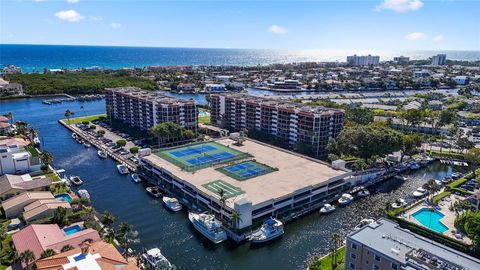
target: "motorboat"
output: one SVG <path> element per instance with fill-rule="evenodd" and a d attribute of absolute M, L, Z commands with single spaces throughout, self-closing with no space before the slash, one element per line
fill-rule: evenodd
<path fill-rule="evenodd" d="M 90 199 L 90 195 L 86 189 L 80 189 L 79 191 L 78 189 L 78 194 L 80 198 L 85 198 Z"/>
<path fill-rule="evenodd" d="M 375 222 L 375 220 L 373 219 L 362 219 L 358 225 L 356 227 L 355 225 L 354 231 L 359 230 L 359 229 L 363 228 L 363 227 Z"/>
<path fill-rule="evenodd" d="M 452 177 L 446 177 L 441 180 L 443 184 L 447 184 L 453 181 Z"/>
<path fill-rule="evenodd" d="M 404 176 L 398 175 L 394 176 L 393 178 L 404 181 L 408 180 L 408 178 Z"/>
<path fill-rule="evenodd" d="M 132 180 L 136 183 L 140 183 L 142 180 L 139 176 L 138 174 L 135 173 L 131 174 L 131 176 Z"/>
<path fill-rule="evenodd" d="M 420 169 L 420 165 L 416 163 L 413 163 L 408 167 L 412 170 L 416 170 Z"/>
<path fill-rule="evenodd" d="M 97 154 L 100 158 L 104 159 L 108 158 L 108 156 L 106 152 L 101 150 L 99 150 L 98 149 Z"/>
<path fill-rule="evenodd" d="M 451 179 L 458 179 L 462 177 L 462 173 L 457 172 L 453 172 L 455 173 L 452 173 L 451 177 L 453 178 Z"/>
<path fill-rule="evenodd" d="M 282 222 L 281 221 L 274 218 L 270 218 L 264 222 L 259 230 L 258 230 L 251 235 L 250 239 L 253 244 L 260 244 L 265 243 L 271 241 L 280 237 L 284 234 L 284 226 Z"/>
<path fill-rule="evenodd" d="M 208 239 L 214 243 L 218 244 L 226 240 L 227 236 L 226 232 L 222 229 L 222 225 L 220 221 L 216 220 L 214 215 L 209 214 L 205 213 L 201 213 L 197 214 L 198 213 L 189 212 L 188 216 L 190 221 L 197 231 L 199 232 Z"/>
<path fill-rule="evenodd" d="M 159 188 L 158 190 L 158 187 L 147 187 L 146 190 L 150 195 L 156 198 L 157 198 L 161 197 L 162 193 L 161 195 Z"/>
<path fill-rule="evenodd" d="M 144 263 L 148 265 L 147 269 L 171 269 L 172 265 L 168 260 L 161 252 L 162 251 L 158 248 L 151 248 L 153 249 L 145 250 L 141 257 Z"/>
<path fill-rule="evenodd" d="M 436 185 L 441 186 L 443 185 L 443 182 L 441 180 L 435 179 L 437 180 L 434 180 L 436 184 Z"/>
<path fill-rule="evenodd" d="M 120 174 L 125 175 L 129 173 L 128 167 L 123 163 L 117 165 L 117 170 L 118 170 Z"/>
<path fill-rule="evenodd" d="M 40 141 L 38 137 L 34 137 L 36 138 L 33 138 L 33 144 L 36 145 L 40 145 L 41 142 Z"/>
<path fill-rule="evenodd" d="M 366 197 L 370 195 L 370 193 L 367 189 L 364 189 L 360 190 L 357 194 L 358 197 Z"/>
<path fill-rule="evenodd" d="M 353 201 L 353 196 L 347 193 L 343 194 L 342 195 L 338 201 L 338 202 L 341 206 L 349 204 Z"/>
<path fill-rule="evenodd" d="M 86 148 L 90 148 L 91 146 L 92 145 L 88 142 L 84 142 L 83 144 Z"/>
<path fill-rule="evenodd" d="M 400 198 L 401 199 L 397 199 L 393 204 L 392 202 L 391 207 L 395 209 L 403 207 L 407 205 L 406 201 L 404 199 Z"/>
<path fill-rule="evenodd" d="M 69 178 L 70 182 L 74 185 L 79 186 L 83 184 L 83 182 L 80 178 L 79 176 L 70 176 Z"/>
<path fill-rule="evenodd" d="M 332 212 L 336 209 L 335 207 L 329 204 L 325 204 L 320 210 L 320 213 L 324 214 L 328 214 Z"/>
<path fill-rule="evenodd" d="M 418 198 L 421 197 L 425 196 L 427 192 L 424 188 L 420 187 L 414 192 L 413 191 L 413 196 Z"/>
<path fill-rule="evenodd" d="M 162 199 L 166 207 L 170 210 L 174 212 L 176 212 L 181 211 L 183 207 L 182 206 L 176 198 L 173 198 L 165 196 Z"/>
<path fill-rule="evenodd" d="M 72 133 L 71 137 L 76 140 L 78 136 L 77 135 L 76 133 Z"/>

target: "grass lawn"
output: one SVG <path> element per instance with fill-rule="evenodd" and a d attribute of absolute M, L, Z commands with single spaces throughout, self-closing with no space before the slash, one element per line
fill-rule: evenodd
<path fill-rule="evenodd" d="M 331 255 L 327 255 L 318 261 L 314 263 L 316 264 L 310 264 L 314 267 L 308 269 L 313 270 L 333 270 L 338 269 L 339 265 L 343 264 L 345 255 L 345 246 L 341 246 L 337 251 L 336 265 L 334 269 L 332 269 L 332 261 L 333 259 Z"/>
<path fill-rule="evenodd" d="M 199 123 L 206 124 L 208 125 L 212 123 L 211 122 L 210 116 L 204 116 L 197 118 L 199 119 Z"/>
<path fill-rule="evenodd" d="M 45 176 L 51 178 L 54 182 L 58 182 L 62 180 L 53 172 L 49 172 L 45 174 Z"/>
<path fill-rule="evenodd" d="M 25 146 L 25 150 L 26 150 L 34 157 L 39 156 L 39 154 L 34 145 L 32 144 L 28 144 L 30 145 Z"/>
<path fill-rule="evenodd" d="M 68 124 L 73 124 L 80 123 L 84 121 L 86 121 L 91 122 L 100 119 L 98 118 L 106 117 L 106 114 L 98 114 L 96 115 L 92 115 L 83 117 L 71 118 L 70 117 L 70 121 L 67 119 L 63 119 L 64 122 Z"/>

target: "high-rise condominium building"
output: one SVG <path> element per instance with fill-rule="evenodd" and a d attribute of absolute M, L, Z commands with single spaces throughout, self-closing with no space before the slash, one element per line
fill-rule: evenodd
<path fill-rule="evenodd" d="M 432 62 L 431 64 L 436 66 L 437 65 L 445 65 L 446 63 L 446 58 L 447 58 L 446 54 L 439 54 L 432 57 Z"/>
<path fill-rule="evenodd" d="M 184 128 L 197 132 L 198 115 L 195 100 L 190 100 L 178 99 L 166 96 L 157 92 L 147 91 L 134 87 L 122 87 L 118 88 L 106 88 L 106 109 L 108 117 L 119 120 L 133 127 L 136 127 L 142 130 L 148 130 L 155 125 L 166 122 L 173 122 Z"/>
<path fill-rule="evenodd" d="M 368 56 L 360 56 L 355 55 L 351 56 L 347 56 L 347 63 L 357 66 L 364 66 L 379 65 L 380 59 L 380 57 L 378 56 L 366 55 Z"/>
<path fill-rule="evenodd" d="M 325 154 L 325 149 L 329 141 L 337 136 L 340 132 L 342 128 L 344 119 L 344 111 L 320 106 L 314 106 L 250 96 L 243 94 L 212 94 L 210 99 L 211 107 L 211 120 L 213 124 L 229 129 L 231 131 L 239 131 L 246 128 L 249 132 L 255 131 L 278 138 L 292 146 L 303 146 L 309 149 L 313 155 L 323 157 Z"/>

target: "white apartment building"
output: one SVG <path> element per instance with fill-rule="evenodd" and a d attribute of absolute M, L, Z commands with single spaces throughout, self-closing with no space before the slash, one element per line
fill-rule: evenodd
<path fill-rule="evenodd" d="M 347 63 L 357 66 L 364 66 L 379 65 L 380 59 L 380 57 L 378 56 L 374 56 L 370 55 L 362 56 L 352 55 L 354 56 L 347 56 Z"/>
<path fill-rule="evenodd" d="M 34 157 L 27 151 L 23 148 L 13 145 L 8 146 L 2 145 L 0 148 L 0 175 L 7 174 L 19 174 L 31 172 L 40 170 L 41 165 L 38 157 Z"/>
<path fill-rule="evenodd" d="M 432 56 L 432 60 L 431 64 L 435 66 L 441 65 L 445 65 L 446 63 L 446 58 L 447 58 L 446 54 L 437 54 L 439 55 Z"/>

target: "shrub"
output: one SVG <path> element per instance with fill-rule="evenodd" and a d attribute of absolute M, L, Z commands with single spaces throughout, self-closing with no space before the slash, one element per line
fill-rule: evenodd
<path fill-rule="evenodd" d="M 97 128 L 96 127 L 95 125 L 90 125 L 89 128 L 93 130 Z"/>
<path fill-rule="evenodd" d="M 87 121 L 82 121 L 83 126 L 84 125 L 87 125 L 91 122 Z"/>
<path fill-rule="evenodd" d="M 130 150 L 130 153 L 135 154 L 137 154 L 139 150 L 139 148 L 137 147 L 132 147 L 128 150 Z"/>
<path fill-rule="evenodd" d="M 126 145 L 126 141 L 124 140 L 118 140 L 116 143 L 117 145 L 122 147 Z"/>

